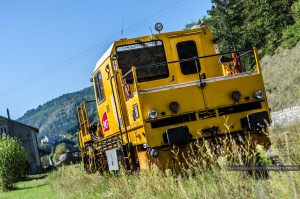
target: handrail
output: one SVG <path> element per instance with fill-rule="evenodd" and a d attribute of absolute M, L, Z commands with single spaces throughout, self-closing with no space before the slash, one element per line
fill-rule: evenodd
<path fill-rule="evenodd" d="M 138 79 L 136 71 L 136 67 L 132 66 L 132 70 L 131 68 L 133 76 L 134 84 L 135 89 L 134 90 L 138 93 L 139 90 L 138 85 Z"/>
<path fill-rule="evenodd" d="M 174 61 L 157 63 L 155 64 L 151 64 L 139 66 L 132 66 L 132 68 L 124 74 L 121 78 L 125 78 L 127 76 L 131 73 L 132 73 L 134 84 L 134 90 L 138 92 L 138 83 L 137 70 L 151 67 L 155 67 L 168 64 L 179 63 L 198 60 L 212 57 L 221 56 L 236 53 L 243 53 L 237 57 L 241 57 L 251 52 L 253 52 L 255 58 L 256 64 L 258 68 L 258 74 L 261 71 L 259 63 L 257 51 L 255 47 L 251 48 L 253 49 L 245 49 L 236 51 L 232 51 L 228 52 L 215 54 L 209 55 L 201 56 L 190 58 L 182 59 Z"/>
<path fill-rule="evenodd" d="M 258 57 L 258 53 L 256 47 L 253 47 L 254 55 L 257 67 L 258 71 L 258 73 L 261 73 L 261 69 Z"/>
<path fill-rule="evenodd" d="M 136 66 L 135 69 L 137 70 L 146 68 L 159 66 L 168 64 L 179 63 L 191 61 L 195 61 L 195 60 L 208 58 L 212 57 L 225 55 L 235 53 L 237 53 L 246 52 L 239 56 L 240 57 L 246 54 L 247 54 L 252 51 L 254 52 L 254 56 L 255 55 L 257 54 L 255 46 L 253 49 L 246 49 L 237 51 L 233 51 L 222 53 L 210 55 L 194 57 L 193 58 L 189 58 L 177 60 L 176 61 L 164 62 L 153 64 L 144 65 L 140 66 Z M 131 69 L 125 73 L 122 77 L 123 78 L 127 76 L 131 73 L 133 73 L 132 69 Z"/>
<path fill-rule="evenodd" d="M 132 69 L 130 70 L 123 75 L 122 78 L 126 77 L 128 75 L 132 72 Z"/>
<path fill-rule="evenodd" d="M 163 62 L 155 64 L 151 64 L 140 66 L 136 66 L 137 71 L 139 69 L 141 69 L 151 67 L 159 66 L 168 64 L 185 62 L 190 61 L 194 61 L 198 59 L 202 59 L 212 57 L 225 55 L 235 53 L 239 53 L 244 52 L 248 53 L 254 50 L 252 49 L 246 49 L 244 50 L 234 51 L 222 53 L 210 55 L 194 57 L 193 58 L 189 58 L 173 61 L 167 62 Z M 127 72 L 124 76 L 128 75 L 129 74 L 126 74 L 131 72 L 131 70 Z"/>

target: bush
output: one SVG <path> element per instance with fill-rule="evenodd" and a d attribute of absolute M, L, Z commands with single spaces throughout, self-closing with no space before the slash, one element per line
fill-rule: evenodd
<path fill-rule="evenodd" d="M 60 143 L 62 144 L 57 145 L 55 149 L 54 156 L 55 160 L 57 160 L 58 162 L 60 155 L 62 155 L 64 153 L 68 152 L 70 150 L 66 147 L 68 146 L 64 143 Z"/>
<path fill-rule="evenodd" d="M 298 0 L 294 2 L 291 8 L 291 10 L 292 16 L 295 22 L 294 24 L 288 26 L 284 29 L 282 33 L 283 35 L 281 40 L 282 44 L 283 47 L 287 48 L 291 48 L 295 46 L 300 40 L 300 1 Z"/>
<path fill-rule="evenodd" d="M 300 38 L 300 20 L 299 20 L 294 24 L 289 26 L 283 31 L 283 35 L 281 40 L 282 44 L 282 46 L 289 49 L 293 47 L 299 42 Z"/>
<path fill-rule="evenodd" d="M 0 190 L 5 191 L 5 190 L 9 190 L 13 188 L 13 186 L 17 181 L 25 172 L 27 164 L 27 155 L 20 141 L 15 138 L 9 137 L 8 135 L 2 134 L 2 137 L 0 134 Z"/>

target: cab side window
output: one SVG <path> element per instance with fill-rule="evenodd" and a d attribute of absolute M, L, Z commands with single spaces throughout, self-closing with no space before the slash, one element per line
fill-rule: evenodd
<path fill-rule="evenodd" d="M 98 104 L 99 104 L 105 100 L 105 96 L 103 82 L 101 72 L 98 72 L 94 77 L 94 81 L 96 93 L 97 99 Z"/>
<path fill-rule="evenodd" d="M 196 45 L 195 41 L 186 41 L 182 42 L 178 42 L 176 46 L 178 54 L 179 60 L 191 58 L 198 57 L 198 54 Z M 185 75 L 193 74 L 199 72 L 201 69 L 199 61 L 199 59 L 196 60 L 186 61 L 184 61 L 180 62 L 180 64 L 181 72 Z"/>

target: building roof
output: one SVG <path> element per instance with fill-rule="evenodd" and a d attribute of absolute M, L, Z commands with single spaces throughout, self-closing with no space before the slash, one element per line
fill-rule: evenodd
<path fill-rule="evenodd" d="M 19 122 L 14 120 L 10 120 L 12 123 L 20 125 L 31 129 L 34 130 L 35 133 L 39 133 L 39 129 L 36 128 L 25 124 Z M 5 117 L 1 116 L 0 115 L 0 119 L 6 120 L 9 121 L 9 119 Z"/>

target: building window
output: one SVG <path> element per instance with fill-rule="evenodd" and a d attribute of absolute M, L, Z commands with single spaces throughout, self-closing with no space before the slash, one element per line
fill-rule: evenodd
<path fill-rule="evenodd" d="M 98 104 L 99 104 L 105 100 L 105 96 L 103 82 L 101 72 L 97 73 L 94 77 L 94 81 L 96 93 L 97 99 Z"/>
<path fill-rule="evenodd" d="M 178 56 L 180 60 L 187 59 L 191 58 L 198 57 L 198 54 L 196 45 L 195 41 L 183 41 L 185 42 L 181 42 L 177 43 L 177 48 Z M 199 72 L 200 72 L 201 68 L 200 66 L 199 59 L 195 60 L 187 61 L 180 62 L 181 72 L 185 75 L 193 74 Z"/>
<path fill-rule="evenodd" d="M 0 134 L 5 133 L 7 133 L 7 127 L 5 126 L 0 126 Z"/>

